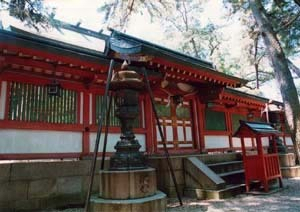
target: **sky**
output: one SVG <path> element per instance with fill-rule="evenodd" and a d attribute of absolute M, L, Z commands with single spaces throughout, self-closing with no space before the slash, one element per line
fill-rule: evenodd
<path fill-rule="evenodd" d="M 96 10 L 103 4 L 104 0 L 44 0 L 44 5 L 56 9 L 56 14 L 55 18 L 72 24 L 75 24 L 80 21 L 82 27 L 98 31 L 101 29 L 106 30 L 107 26 L 102 24 L 103 16 Z M 241 28 L 243 27 L 239 21 L 232 21 L 229 23 L 221 17 L 227 12 L 221 0 L 208 0 L 201 15 L 203 17 L 202 24 L 204 24 L 209 21 L 221 25 L 228 25 L 224 29 L 223 33 L 227 40 L 227 47 L 230 51 L 230 54 L 234 57 L 241 57 L 241 42 L 244 42 L 241 33 Z M 150 41 L 150 42 L 165 46 L 172 49 L 176 49 L 177 42 L 172 39 L 167 39 L 165 34 L 159 23 L 152 23 L 148 14 L 144 13 L 143 15 L 139 14 L 132 16 L 130 23 L 126 29 L 126 33 L 142 39 Z M 300 67 L 300 58 L 296 58 L 293 62 Z M 272 90 L 273 85 L 268 85 Z M 273 97 L 278 99 L 278 96 Z"/>
<path fill-rule="evenodd" d="M 55 18 L 74 24 L 80 21 L 82 22 L 81 26 L 98 31 L 101 29 L 106 29 L 106 26 L 102 25 L 102 15 L 96 10 L 103 4 L 104 0 L 92 0 L 88 1 L 82 0 L 45 0 L 45 4 L 51 7 L 56 7 L 56 14 Z M 127 29 L 126 28 L 126 33 L 134 36 L 140 38 L 172 48 L 176 48 L 176 44 L 172 41 L 168 41 L 165 37 L 166 36 L 163 30 L 158 23 L 152 23 L 148 14 L 144 13 L 143 15 L 137 14 L 133 16 L 129 25 Z M 210 0 L 207 4 L 206 8 L 202 14 L 203 18 L 203 23 L 205 23 L 209 20 L 215 23 L 222 23 L 221 17 L 225 12 L 222 4 L 222 0 Z M 234 23 L 231 27 L 231 33 L 238 33 L 240 27 L 239 23 Z"/>

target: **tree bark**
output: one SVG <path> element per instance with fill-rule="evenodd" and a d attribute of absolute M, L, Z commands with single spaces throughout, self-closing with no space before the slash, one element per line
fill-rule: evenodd
<path fill-rule="evenodd" d="M 290 70 L 294 72 L 297 76 L 299 79 L 300 77 L 300 68 L 299 68 L 296 66 L 295 65 L 292 61 L 288 59 L 288 63 Z"/>
<path fill-rule="evenodd" d="M 266 12 L 260 0 L 249 0 L 251 10 L 263 38 L 264 43 L 267 48 L 268 55 L 272 63 L 275 75 L 275 78 L 279 86 L 283 101 L 285 110 L 285 114 L 288 125 L 290 129 L 291 134 L 297 160 L 299 162 L 300 125 L 300 106 L 297 91 L 290 71 L 288 65 L 288 61 L 284 53 L 280 43 L 275 32 L 271 23 L 267 16 Z"/>

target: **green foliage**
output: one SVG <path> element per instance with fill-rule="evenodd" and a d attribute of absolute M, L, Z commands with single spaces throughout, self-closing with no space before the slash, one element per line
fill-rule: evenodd
<path fill-rule="evenodd" d="M 299 40 L 300 32 L 300 8 L 294 0 L 262 0 L 263 7 L 273 28 L 277 34 L 282 47 L 284 50 L 286 55 L 289 56 L 299 53 L 300 43 L 300 38 Z M 249 31 L 249 36 L 253 38 L 253 34 L 258 32 L 254 19 L 251 15 L 249 6 L 248 1 L 232 0 L 224 0 L 225 5 L 232 14 L 238 13 L 237 15 L 243 18 L 244 15 L 244 23 L 247 24 Z"/>
<path fill-rule="evenodd" d="M 299 53 L 300 49 L 300 7 L 297 6 L 293 0 L 284 0 L 282 1 L 273 1 L 271 5 L 267 11 L 270 20 L 274 29 L 277 33 L 280 40 L 283 48 L 287 56 Z"/>
<path fill-rule="evenodd" d="M 161 0 L 157 2 L 150 0 L 105 0 L 100 8 L 99 7 L 97 12 L 104 13 L 104 17 L 103 22 L 108 24 L 111 28 L 117 29 L 121 31 L 125 31 L 126 26 L 131 19 L 133 14 L 147 12 L 152 17 L 161 17 L 163 13 L 167 12 L 171 3 L 167 0 Z"/>
<path fill-rule="evenodd" d="M 0 0 L 0 10 L 8 10 L 11 16 L 13 16 L 25 23 L 27 25 L 31 27 L 34 27 L 38 31 L 39 27 L 46 28 L 50 26 L 53 22 L 53 18 L 55 13 L 54 9 L 45 8 L 43 4 L 43 0 Z"/>

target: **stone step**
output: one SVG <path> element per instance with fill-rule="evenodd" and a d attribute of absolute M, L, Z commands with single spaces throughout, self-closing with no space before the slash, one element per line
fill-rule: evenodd
<path fill-rule="evenodd" d="M 232 197 L 240 194 L 245 192 L 245 184 L 240 184 L 236 185 L 227 185 L 226 188 L 218 190 L 208 190 L 204 189 L 186 188 L 184 190 L 184 195 L 188 197 L 200 199 L 200 200 L 207 199 L 223 199 Z"/>
<path fill-rule="evenodd" d="M 217 163 L 211 164 L 207 164 L 208 167 L 218 174 L 233 171 L 243 169 L 243 161 L 228 161 L 226 162 Z"/>

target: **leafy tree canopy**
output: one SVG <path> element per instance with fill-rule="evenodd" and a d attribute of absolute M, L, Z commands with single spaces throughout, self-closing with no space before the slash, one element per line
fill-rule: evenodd
<path fill-rule="evenodd" d="M 27 25 L 31 27 L 34 27 L 37 31 L 40 27 L 45 28 L 49 27 L 52 23 L 55 11 L 54 9 L 46 8 L 44 7 L 43 0 L 0 0 L 0 10 L 8 10 L 10 15 L 15 17 L 19 19 Z"/>

